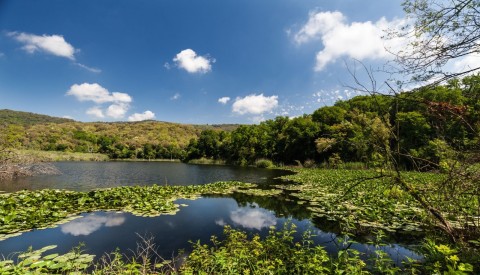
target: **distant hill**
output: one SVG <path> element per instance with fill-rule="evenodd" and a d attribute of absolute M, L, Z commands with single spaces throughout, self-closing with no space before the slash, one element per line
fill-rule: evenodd
<path fill-rule="evenodd" d="M 0 125 L 10 124 L 23 125 L 30 125 L 50 123 L 62 123 L 77 122 L 72 119 L 55 117 L 42 114 L 21 111 L 17 111 L 6 109 L 0 109 Z M 191 124 L 192 127 L 202 130 L 211 129 L 221 130 L 226 131 L 232 131 L 238 128 L 239 124 Z M 166 122 L 153 120 L 145 120 L 147 121 L 135 122 L 93 122 L 89 124 L 101 124 L 103 123 L 108 124 L 122 124 L 129 123 L 133 124 L 138 123 L 161 123 L 183 125 L 190 125 L 190 124 L 186 124 Z"/>
<path fill-rule="evenodd" d="M 56 123 L 75 122 L 71 119 L 54 117 L 46 115 L 32 113 L 28 112 L 16 111 L 6 109 L 2 109 L 0 112 L 0 124 L 9 124 L 26 125 L 30 125 L 46 123 Z"/>
<path fill-rule="evenodd" d="M 137 122 L 80 122 L 69 119 L 54 117 L 26 112 L 7 110 L 0 110 L 0 130 L 7 140 L 13 141 L 15 147 L 26 149 L 55 151 L 104 153 L 113 158 L 181 158 L 187 145 L 191 139 L 197 139 L 202 131 L 208 129 L 230 131 L 236 129 L 238 125 L 229 124 L 213 125 L 197 125 L 174 123 L 150 120 Z"/>

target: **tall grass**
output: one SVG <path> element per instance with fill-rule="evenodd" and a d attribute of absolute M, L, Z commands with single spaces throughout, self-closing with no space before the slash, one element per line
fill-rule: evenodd
<path fill-rule="evenodd" d="M 16 150 L 16 153 L 20 156 L 25 156 L 32 157 L 40 161 L 54 162 L 57 161 L 108 161 L 109 157 L 107 155 L 95 153 L 88 153 L 70 152 L 50 151 L 28 150 Z"/>
<path fill-rule="evenodd" d="M 209 164 L 220 165 L 224 165 L 227 163 L 223 160 L 218 160 L 206 158 L 203 157 L 199 159 L 193 159 L 188 161 L 188 163 L 193 164 Z"/>

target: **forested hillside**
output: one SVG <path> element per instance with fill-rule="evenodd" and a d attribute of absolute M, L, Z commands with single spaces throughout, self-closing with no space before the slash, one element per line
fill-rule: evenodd
<path fill-rule="evenodd" d="M 234 129 L 236 125 L 192 125 L 153 121 L 104 123 L 100 122 L 88 123 L 76 122 L 72 120 L 16 111 L 2 110 L 0 115 L 1 138 L 9 148 L 26 149 L 50 151 L 82 152 L 89 153 L 103 153 L 112 158 L 126 158 L 130 159 L 141 158 L 149 159 L 156 158 L 184 158 L 185 148 L 191 139 L 196 139 L 202 130 L 209 129 L 227 130 Z"/>
<path fill-rule="evenodd" d="M 0 124 L 9 124 L 30 125 L 42 123 L 58 123 L 73 122 L 73 120 L 64 118 L 53 117 L 45 115 L 32 113 L 28 112 L 14 111 L 6 109 L 2 109 L 0 112 Z"/>
<path fill-rule="evenodd" d="M 453 151 L 466 153 L 462 157 L 475 160 L 472 150 L 477 149 L 480 112 L 480 76 L 469 76 L 461 80 L 453 79 L 445 85 L 421 88 L 414 91 L 400 93 L 395 95 L 385 95 L 379 94 L 360 96 L 344 101 L 338 101 L 335 105 L 320 108 L 310 115 L 295 118 L 281 117 L 263 122 L 258 125 L 242 126 L 231 132 L 222 132 L 207 130 L 202 132 L 198 140 L 192 140 L 187 149 L 187 159 L 205 158 L 222 159 L 231 163 L 244 164 L 251 164 L 263 158 L 279 163 L 291 164 L 296 162 L 309 163 L 316 162 L 334 166 L 343 162 L 361 162 L 374 166 L 382 162 L 392 150 L 398 150 L 399 154 L 397 161 L 405 168 L 414 168 L 425 170 L 436 168 L 458 157 L 453 155 Z"/>

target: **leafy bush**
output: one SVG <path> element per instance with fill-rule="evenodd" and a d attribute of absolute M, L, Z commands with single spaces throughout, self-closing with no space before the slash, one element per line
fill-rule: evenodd
<path fill-rule="evenodd" d="M 221 160 L 210 159 L 202 157 L 203 158 L 196 159 L 192 159 L 188 161 L 188 163 L 193 164 L 209 164 L 220 165 L 224 165 L 225 163 L 225 161 Z"/>
<path fill-rule="evenodd" d="M 18 254 L 16 261 L 10 259 L 6 259 L 0 262 L 0 274 L 56 274 L 60 273 L 67 274 L 85 274 L 84 272 L 91 266 L 95 255 L 85 254 L 81 249 L 81 245 L 71 250 L 72 251 L 62 255 L 56 253 L 47 255 L 43 255 L 48 251 L 56 248 L 56 245 L 52 245 L 36 250 L 30 249 L 26 252 Z"/>
<path fill-rule="evenodd" d="M 368 169 L 368 165 L 366 163 L 360 162 L 347 162 L 340 164 L 338 168 L 342 169 L 351 170 L 363 170 Z"/>
<path fill-rule="evenodd" d="M 314 168 L 316 165 L 315 161 L 311 159 L 307 159 L 303 164 L 303 167 L 308 168 Z"/>
<path fill-rule="evenodd" d="M 263 241 L 257 234 L 249 239 L 246 233 L 241 231 L 235 230 L 228 226 L 224 227 L 225 241 L 220 241 L 215 237 L 210 238 L 213 244 L 212 248 L 199 242 L 194 243 L 193 251 L 185 260 L 184 264 L 179 271 L 183 274 L 224 274 L 320 274 L 330 273 L 330 260 L 326 251 L 320 246 L 312 246 L 310 236 L 307 234 L 302 242 L 293 242 L 293 235 L 296 231 L 294 225 L 290 223 L 286 223 L 284 229 L 280 231 L 271 228 L 269 235 Z"/>
<path fill-rule="evenodd" d="M 255 162 L 255 166 L 259 168 L 269 168 L 274 166 L 274 165 L 272 161 L 267 159 L 259 159 Z"/>

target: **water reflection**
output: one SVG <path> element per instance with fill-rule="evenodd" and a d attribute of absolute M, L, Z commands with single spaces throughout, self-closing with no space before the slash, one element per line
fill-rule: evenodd
<path fill-rule="evenodd" d="M 260 230 L 264 228 L 268 228 L 277 224 L 277 219 L 273 212 L 267 210 L 262 208 L 258 208 L 258 204 L 254 203 L 247 207 L 243 207 L 233 211 L 232 210 L 230 214 L 230 218 L 234 224 L 242 227 L 248 229 L 253 229 Z"/>
<path fill-rule="evenodd" d="M 67 223 L 60 226 L 61 232 L 65 234 L 69 234 L 75 236 L 81 236 L 79 235 L 87 236 L 98 230 L 102 227 L 113 227 L 122 225 L 125 221 L 125 215 L 121 213 L 108 213 L 108 212 L 101 215 L 93 213 L 81 218 L 72 221 Z"/>
<path fill-rule="evenodd" d="M 210 243 L 210 239 L 212 235 L 218 236 L 221 241 L 224 237 L 222 226 L 228 224 L 235 228 L 252 233 L 259 234 L 262 238 L 267 236 L 270 225 L 280 229 L 289 221 L 294 224 L 298 232 L 294 237 L 299 241 L 306 230 L 314 230 L 314 243 L 321 245 L 331 254 L 335 256 L 339 249 L 345 248 L 345 244 L 337 238 L 336 234 L 319 229 L 310 220 L 293 218 L 286 212 L 282 213 L 288 218 L 278 216 L 277 210 L 270 210 L 262 207 L 260 203 L 248 202 L 244 201 L 240 203 L 232 198 L 203 198 L 192 201 L 188 200 L 177 200 L 178 204 L 188 203 L 189 207 L 184 207 L 175 215 L 166 215 L 152 218 L 140 217 L 127 213 L 98 212 L 87 214 L 83 217 L 57 227 L 27 232 L 17 237 L 13 237 L 0 242 L 0 254 L 5 256 L 15 252 L 27 250 L 31 245 L 33 249 L 38 249 L 51 244 L 59 245 L 52 253 L 66 253 L 81 242 L 85 243 L 86 252 L 97 255 L 101 255 L 113 251 L 118 248 L 123 252 L 137 249 L 138 235 L 153 235 L 159 248 L 158 253 L 164 258 L 168 259 L 182 248 L 188 253 L 192 246 L 189 241 L 195 242 L 199 240 L 204 244 Z M 414 258 L 422 258 L 415 253 L 399 245 L 393 244 L 379 248 L 392 256 L 395 262 L 399 263 L 407 257 Z M 374 245 L 355 243 L 351 246 L 364 254 L 377 249 Z M 289 208 L 279 207 L 284 211 Z"/>

